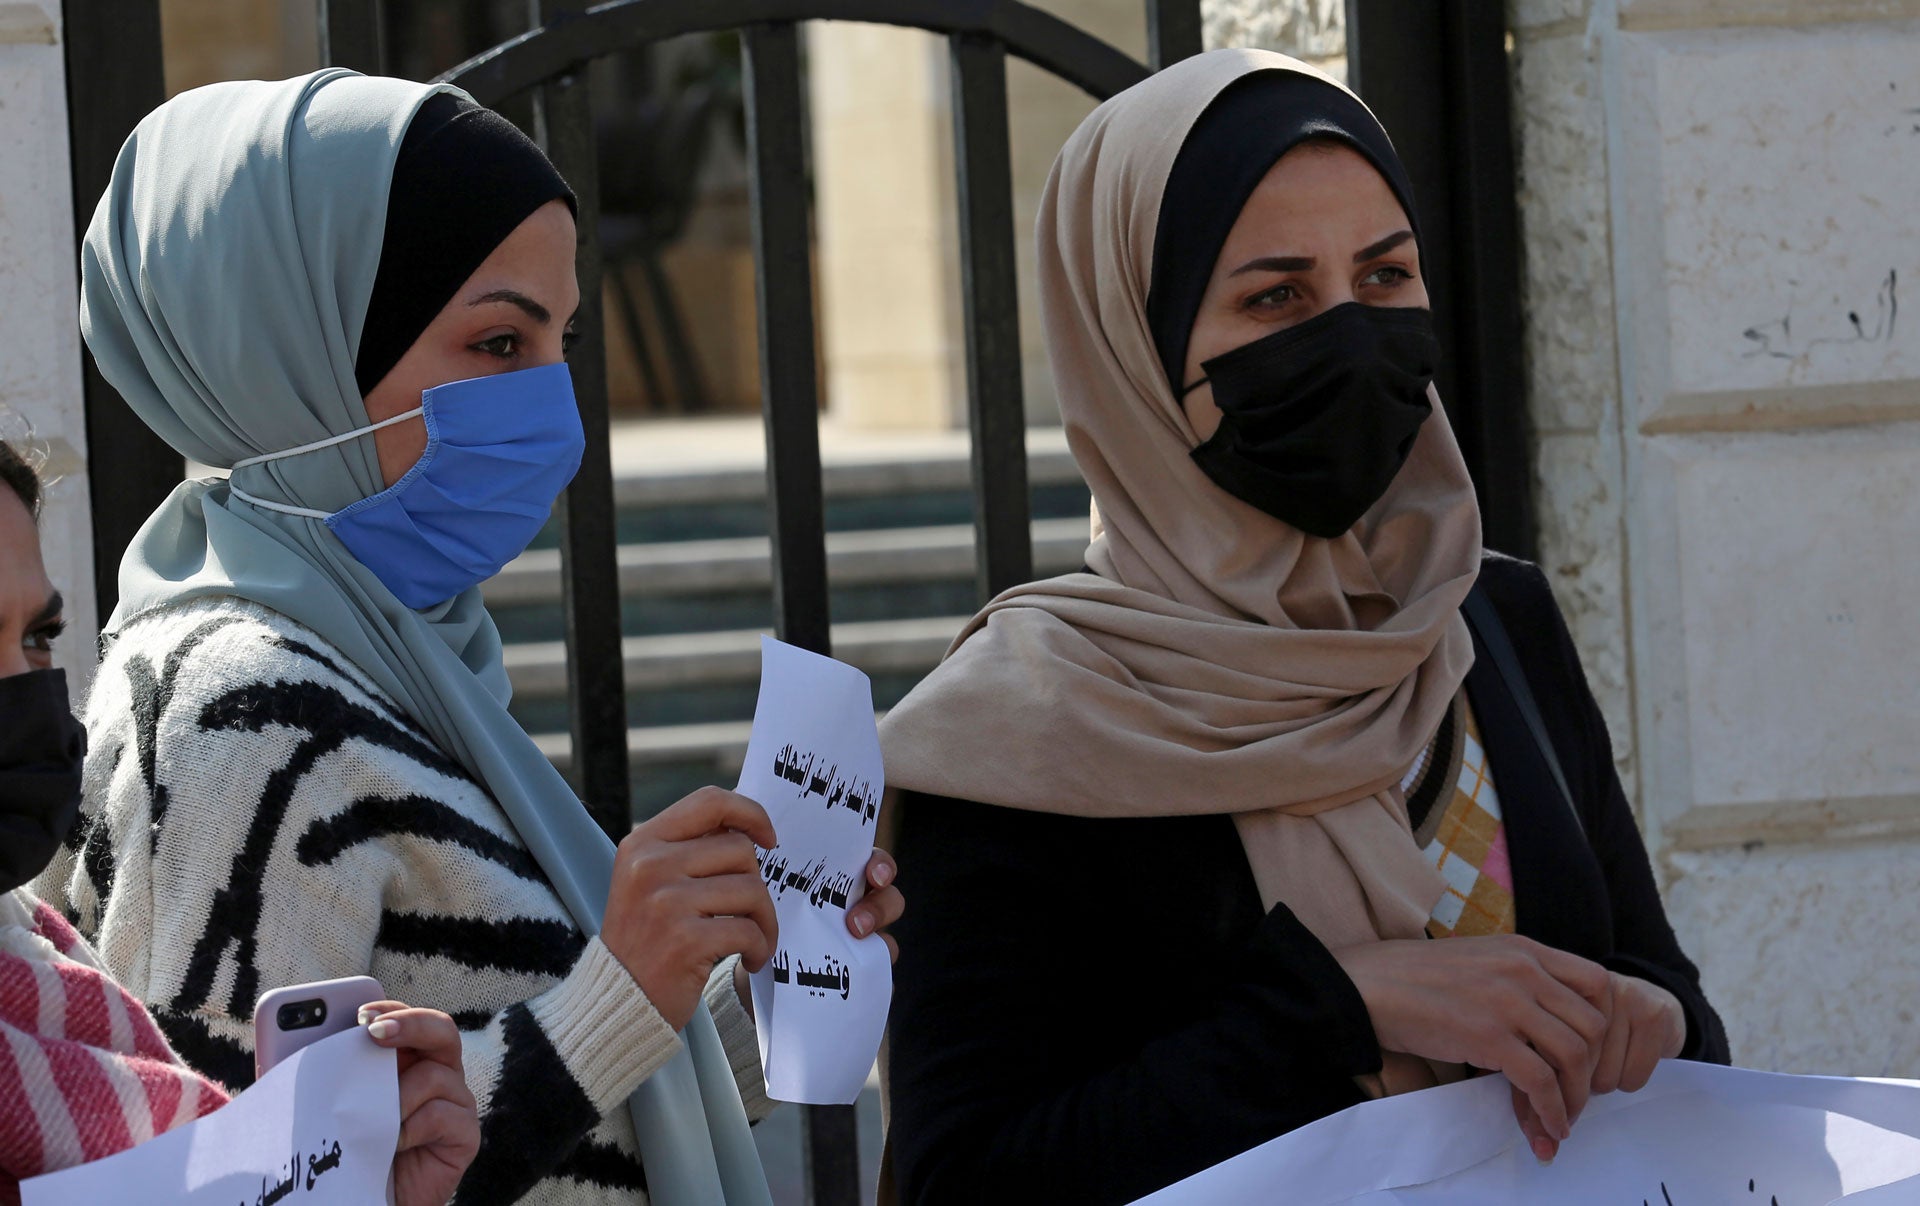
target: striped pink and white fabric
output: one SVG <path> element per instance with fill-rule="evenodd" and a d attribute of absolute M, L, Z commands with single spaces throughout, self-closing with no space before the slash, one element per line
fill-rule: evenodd
<path fill-rule="evenodd" d="M 0 894 L 0 1206 L 17 1206 L 19 1180 L 114 1154 L 208 1113 L 229 1100 L 224 1088 L 192 1071 L 179 1059 L 142 1005 L 101 970 L 92 951 L 58 912 L 24 892 Z"/>

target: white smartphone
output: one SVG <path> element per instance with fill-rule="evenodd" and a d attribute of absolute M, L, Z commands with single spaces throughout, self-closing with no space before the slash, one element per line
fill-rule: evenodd
<path fill-rule="evenodd" d="M 306 1046 L 356 1026 L 359 1007 L 386 998 L 382 985 L 373 977 L 358 976 L 273 989 L 259 997 L 255 1009 L 256 1078 L 265 1075 L 272 1067 Z"/>

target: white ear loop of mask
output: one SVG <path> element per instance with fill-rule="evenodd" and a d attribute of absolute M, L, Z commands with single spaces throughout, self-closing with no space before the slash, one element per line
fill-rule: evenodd
<path fill-rule="evenodd" d="M 230 475 L 250 466 L 312 452 L 349 441 L 424 414 L 424 405 L 352 431 L 284 450 L 252 456 L 235 462 L 230 468 Z M 259 498 L 242 489 L 232 481 L 230 476 L 228 484 L 232 495 L 254 506 L 283 513 L 325 520 L 331 516 L 331 512 L 279 503 Z"/>

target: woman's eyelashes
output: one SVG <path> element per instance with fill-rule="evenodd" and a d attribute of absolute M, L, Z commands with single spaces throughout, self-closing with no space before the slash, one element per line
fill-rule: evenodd
<path fill-rule="evenodd" d="M 504 363 L 512 363 L 521 359 L 526 350 L 526 341 L 518 332 L 508 332 L 495 335 L 470 345 L 472 349 Z M 561 341 L 561 352 L 563 360 L 578 343 L 579 335 L 576 329 L 570 328 L 563 333 Z"/>
<path fill-rule="evenodd" d="M 1246 297 L 1240 306 L 1243 310 L 1256 316 L 1279 317 L 1297 311 L 1300 303 L 1309 293 L 1299 282 L 1284 282 L 1258 291 Z M 1386 297 L 1417 278 L 1408 267 L 1397 264 L 1381 264 L 1370 267 L 1356 282 L 1354 289 L 1355 298 L 1363 302 Z"/>
<path fill-rule="evenodd" d="M 23 642 L 26 649 L 31 652 L 51 655 L 54 644 L 66 630 L 65 620 L 56 619 L 36 626 L 25 634 Z"/>
<path fill-rule="evenodd" d="M 510 362 L 518 358 L 521 346 L 521 338 L 517 333 L 509 332 L 493 336 L 471 345 L 473 349 L 502 361 Z"/>

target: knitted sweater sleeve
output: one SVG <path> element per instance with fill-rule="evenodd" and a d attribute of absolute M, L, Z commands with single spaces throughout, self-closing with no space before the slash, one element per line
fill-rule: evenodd
<path fill-rule="evenodd" d="M 60 883 L 38 882 L 91 933 L 107 966 L 148 1003 L 175 1047 L 191 1064 L 239 1089 L 253 1080 L 252 1003 L 274 986 L 372 974 L 390 997 L 450 1012 L 462 1028 L 464 1070 L 481 1108 L 482 1152 L 462 1185 L 461 1203 L 509 1202 L 550 1192 L 548 1178 L 625 1201 L 645 1185 L 623 1101 L 678 1050 L 681 1042 L 610 950 L 580 932 L 495 803 L 404 716 L 309 634 L 277 616 L 230 601 L 220 608 L 195 608 L 129 629 L 102 664 L 87 713 L 91 740 L 82 828 Z"/>

